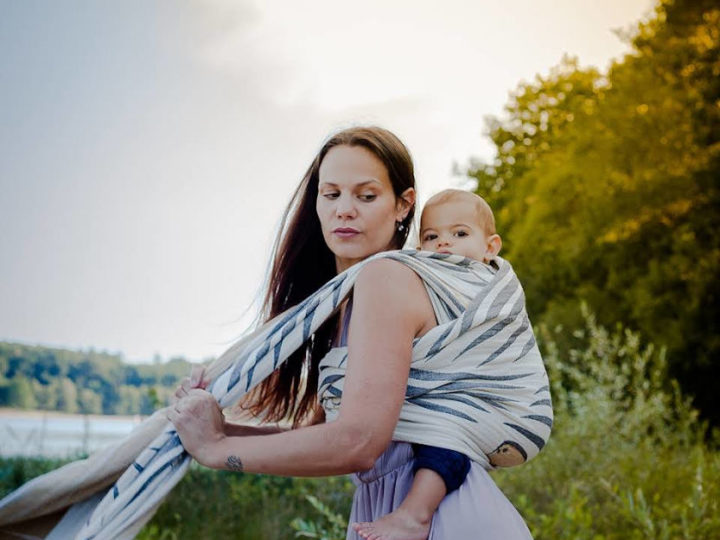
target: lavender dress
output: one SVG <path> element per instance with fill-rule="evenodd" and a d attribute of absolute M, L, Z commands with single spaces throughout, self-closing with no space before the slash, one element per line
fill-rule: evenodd
<path fill-rule="evenodd" d="M 520 514 L 495 484 L 486 470 L 476 462 L 471 462 L 471 468 L 463 484 L 444 498 L 433 517 L 428 540 L 532 540 L 532 536 Z M 346 540 L 363 540 L 351 527 L 352 523 L 373 521 L 395 510 L 408 494 L 414 478 L 413 467 L 414 456 L 410 443 L 392 441 L 371 469 L 350 476 L 356 486 Z M 340 340 L 340 348 L 346 347 L 351 306 L 349 302 L 342 326 Z"/>
<path fill-rule="evenodd" d="M 433 518 L 429 540 L 524 540 L 533 538 L 519 513 L 494 483 L 487 471 L 474 461 L 465 482 L 442 501 Z M 349 523 L 372 521 L 391 512 L 400 505 L 409 491 L 414 477 L 412 469 L 413 454 L 411 444 L 393 441 L 371 469 L 351 475 L 356 487 Z M 349 527 L 346 540 L 363 540 Z"/>

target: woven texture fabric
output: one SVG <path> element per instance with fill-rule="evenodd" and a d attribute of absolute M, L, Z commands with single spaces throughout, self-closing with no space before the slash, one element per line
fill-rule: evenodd
<path fill-rule="evenodd" d="M 523 290 L 510 264 L 499 257 L 492 266 L 461 257 L 417 252 L 400 252 L 389 256 L 411 267 L 424 282 L 434 308 L 439 325 L 414 342 L 406 396 L 394 434 L 393 440 L 430 445 L 461 452 L 488 469 L 518 465 L 537 455 L 549 438 L 553 417 L 547 376 L 526 311 Z M 348 351 L 345 346 L 332 349 L 320 364 L 319 396 L 329 421 L 336 416 L 340 408 Z"/>

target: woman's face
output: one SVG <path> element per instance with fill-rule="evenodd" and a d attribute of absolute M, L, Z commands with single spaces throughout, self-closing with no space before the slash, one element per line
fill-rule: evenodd
<path fill-rule="evenodd" d="M 385 166 L 371 151 L 359 146 L 340 145 L 332 148 L 325 156 L 319 168 L 319 182 L 316 209 L 326 244 L 335 256 L 338 273 L 373 254 L 393 248 L 391 244 L 397 222 L 405 218 L 414 201 L 414 191 L 411 187 L 403 193 L 402 197 L 396 198 Z"/>

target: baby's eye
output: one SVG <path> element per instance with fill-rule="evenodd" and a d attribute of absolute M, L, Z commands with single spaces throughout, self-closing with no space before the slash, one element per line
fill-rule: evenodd
<path fill-rule="evenodd" d="M 423 242 L 431 241 L 437 238 L 437 235 L 433 233 L 429 233 L 423 236 Z"/>
<path fill-rule="evenodd" d="M 457 237 L 463 237 L 468 236 L 468 233 L 465 231 L 458 231 L 455 233 Z"/>

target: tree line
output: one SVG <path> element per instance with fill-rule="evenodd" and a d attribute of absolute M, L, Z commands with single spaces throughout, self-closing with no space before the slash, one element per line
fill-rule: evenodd
<path fill-rule="evenodd" d="M 498 231 L 504 239 L 504 255 L 511 261 L 524 285 L 532 321 L 561 329 L 568 340 L 581 324 L 580 307 L 583 300 L 606 327 L 621 324 L 639 330 L 645 339 L 666 348 L 671 372 L 705 417 L 719 425 L 720 409 L 716 405 L 720 376 L 719 288 L 720 263 L 720 8 L 713 0 L 661 0 L 652 16 L 624 35 L 632 50 L 605 70 L 581 66 L 576 59 L 566 57 L 551 72 L 519 85 L 510 97 L 503 115 L 487 120 L 487 131 L 497 151 L 494 161 L 472 161 L 465 172 L 477 182 L 477 191 L 495 208 Z"/>
<path fill-rule="evenodd" d="M 166 404 L 180 380 L 190 373 L 190 363 L 179 356 L 163 363 L 158 359 L 151 363 L 141 364 L 126 364 L 120 355 L 93 351 L 76 351 L 4 342 L 0 342 L 0 406 L 27 409 L 38 409 L 88 414 L 149 414 L 160 405 Z"/>

